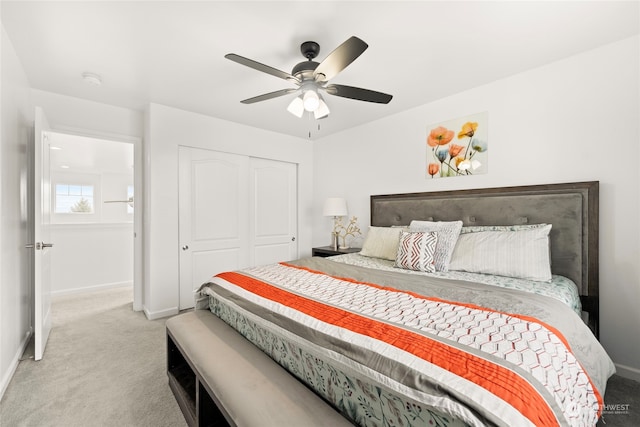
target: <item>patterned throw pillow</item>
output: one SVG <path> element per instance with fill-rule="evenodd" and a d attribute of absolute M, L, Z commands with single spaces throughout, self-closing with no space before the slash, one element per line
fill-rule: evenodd
<path fill-rule="evenodd" d="M 415 232 L 436 232 L 438 235 L 438 240 L 434 257 L 435 267 L 436 271 L 441 271 L 445 272 L 449 270 L 449 264 L 459 235 L 463 224 L 463 221 L 451 221 L 447 222 L 443 221 L 438 222 L 413 220 L 410 224 L 410 231 Z"/>
<path fill-rule="evenodd" d="M 394 266 L 400 268 L 426 272 L 435 272 L 434 256 L 438 238 L 435 232 L 403 232 L 401 234 Z"/>

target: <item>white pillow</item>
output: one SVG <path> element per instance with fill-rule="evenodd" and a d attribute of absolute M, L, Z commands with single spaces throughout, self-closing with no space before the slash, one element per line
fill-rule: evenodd
<path fill-rule="evenodd" d="M 371 226 L 365 238 L 360 255 L 377 258 L 380 258 L 395 261 L 402 229 L 403 228 L 379 227 Z"/>
<path fill-rule="evenodd" d="M 461 230 L 461 234 L 464 234 L 473 232 L 496 231 L 517 231 L 543 227 L 548 224 L 528 224 L 508 225 L 504 226 L 500 225 L 488 226 L 484 225 L 480 226 L 463 226 Z"/>
<path fill-rule="evenodd" d="M 401 234 L 394 266 L 400 268 L 426 272 L 435 272 L 434 255 L 437 242 L 437 233 L 433 232 L 403 232 Z"/>
<path fill-rule="evenodd" d="M 449 265 L 450 270 L 455 270 L 520 278 L 536 281 L 551 281 L 551 267 L 549 245 L 549 233 L 551 229 L 551 224 L 542 227 L 515 231 L 491 231 L 467 233 L 460 235 Z"/>
<path fill-rule="evenodd" d="M 451 257 L 463 224 L 462 221 L 441 222 L 423 221 L 413 220 L 410 224 L 410 231 L 415 232 L 436 232 L 438 235 L 436 248 L 434 256 L 435 270 L 444 272 L 448 271 Z"/>

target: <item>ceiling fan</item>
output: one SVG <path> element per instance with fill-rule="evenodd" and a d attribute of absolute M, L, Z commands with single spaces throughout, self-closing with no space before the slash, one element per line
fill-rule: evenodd
<path fill-rule="evenodd" d="M 392 95 L 357 87 L 335 84 L 328 84 L 329 81 L 361 55 L 368 47 L 367 43 L 354 36 L 348 39 L 334 50 L 320 63 L 312 60 L 319 54 L 320 48 L 318 43 L 311 41 L 303 42 L 300 47 L 301 53 L 308 59 L 295 65 L 290 73 L 285 72 L 244 57 L 232 53 L 225 55 L 225 58 L 254 69 L 294 83 L 299 87 L 279 90 L 240 101 L 245 104 L 250 104 L 263 101 L 297 92 L 302 92 L 288 106 L 288 111 L 301 118 L 305 111 L 313 112 L 315 118 L 319 119 L 328 116 L 329 110 L 320 93 L 324 91 L 328 94 L 362 101 L 385 104 L 390 102 Z"/>

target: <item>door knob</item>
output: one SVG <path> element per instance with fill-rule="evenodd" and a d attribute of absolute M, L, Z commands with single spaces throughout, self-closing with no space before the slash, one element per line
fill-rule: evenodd
<path fill-rule="evenodd" d="M 292 237 L 291 241 L 295 241 L 297 239 L 294 237 Z"/>
<path fill-rule="evenodd" d="M 41 250 L 45 248 L 49 248 L 53 247 L 53 243 L 36 242 L 35 244 L 26 244 L 25 247 L 29 249 L 34 248 L 37 250 Z"/>
<path fill-rule="evenodd" d="M 189 249 L 189 246 L 187 245 L 183 245 L 182 248 L 183 251 L 185 251 Z"/>

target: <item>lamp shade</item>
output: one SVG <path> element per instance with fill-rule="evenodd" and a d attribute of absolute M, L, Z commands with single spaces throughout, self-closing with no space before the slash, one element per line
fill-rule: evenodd
<path fill-rule="evenodd" d="M 323 100 L 321 96 L 319 100 L 319 105 L 317 109 L 314 112 L 314 118 L 316 119 L 320 119 L 325 117 L 329 115 L 330 112 L 328 107 L 326 103 Z"/>
<path fill-rule="evenodd" d="M 304 111 L 304 106 L 302 98 L 300 96 L 296 97 L 295 97 L 289 105 L 287 109 L 290 113 L 298 117 L 299 118 L 301 118 L 305 110 Z"/>
<path fill-rule="evenodd" d="M 323 216 L 331 216 L 335 217 L 348 215 L 348 210 L 346 200 L 342 198 L 327 198 L 324 204 L 323 211 Z"/>
<path fill-rule="evenodd" d="M 304 91 L 303 100 L 303 105 L 305 110 L 311 112 L 315 111 L 319 105 L 320 99 L 316 91 L 312 89 Z"/>

